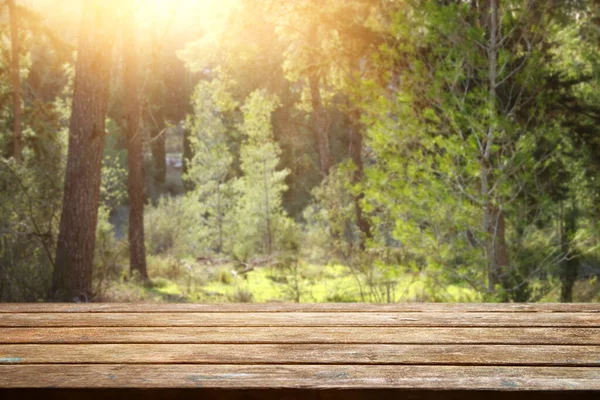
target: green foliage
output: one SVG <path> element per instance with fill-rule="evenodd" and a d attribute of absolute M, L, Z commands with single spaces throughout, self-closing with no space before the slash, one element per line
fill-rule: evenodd
<path fill-rule="evenodd" d="M 114 210 L 116 207 L 125 203 L 127 199 L 127 151 L 119 145 L 122 132 L 114 121 L 108 119 L 107 124 L 107 133 L 105 142 L 102 166 L 101 189 L 101 204 L 110 211 Z"/>
<path fill-rule="evenodd" d="M 183 258 L 189 256 L 202 256 L 206 251 L 207 243 L 213 239 L 209 232 L 203 229 L 204 224 L 201 212 L 201 205 L 194 199 L 190 197 L 162 197 L 156 206 L 147 206 L 145 212 L 145 229 L 146 249 L 149 255 L 165 254 L 177 258 Z"/>
<path fill-rule="evenodd" d="M 494 292 L 493 278 L 500 278 L 503 294 L 494 298 L 530 299 L 523 289 L 523 283 L 540 272 L 531 267 L 537 260 L 527 258 L 526 249 L 515 246 L 506 249 L 506 259 L 499 260 L 497 242 L 521 243 L 527 232 L 515 222 L 531 222 L 545 212 L 544 201 L 528 202 L 522 194 L 533 195 L 539 186 L 539 175 L 546 169 L 553 150 L 539 147 L 539 140 L 563 134 L 549 115 L 549 104 L 554 100 L 552 94 L 537 89 L 544 86 L 552 72 L 546 67 L 553 44 L 552 39 L 561 29 L 544 4 L 518 10 L 511 1 L 501 2 L 496 37 L 492 36 L 480 17 L 490 12 L 465 4 L 445 5 L 432 0 L 420 3 L 409 3 L 394 14 L 390 28 L 400 44 L 394 47 L 385 45 L 375 61 L 383 66 L 406 62 L 412 67 L 393 70 L 392 83 L 382 87 L 374 82 L 367 82 L 363 90 L 372 91 L 369 100 L 379 93 L 379 100 L 364 103 L 369 124 L 368 139 L 377 161 L 366 172 L 368 185 L 365 191 L 369 210 L 385 208 L 385 217 L 395 221 L 393 236 L 402 246 L 410 263 L 442 285 L 463 280 L 482 292 Z M 501 213 L 507 231 L 499 234 L 496 216 Z"/>
<path fill-rule="evenodd" d="M 307 244 L 306 248 L 308 258 L 312 256 L 313 261 L 326 260 L 330 256 L 334 256 L 337 261 L 346 262 L 351 256 L 358 244 L 358 236 L 353 199 L 350 190 L 350 185 L 352 169 L 347 165 L 334 168 L 319 186 L 313 189 L 312 194 L 314 199 L 312 204 L 305 209 L 303 216 L 306 222 L 305 239 Z"/>
<path fill-rule="evenodd" d="M 284 180 L 290 171 L 284 170 L 278 170 L 279 158 L 281 151 L 278 145 L 274 142 L 270 120 L 272 112 L 277 108 L 278 100 L 263 91 L 254 91 L 248 98 L 242 108 L 244 116 L 244 121 L 239 127 L 240 131 L 245 135 L 246 139 L 241 148 L 241 168 L 243 176 L 236 180 L 235 187 L 240 194 L 235 220 L 238 225 L 238 231 L 232 251 L 236 258 L 244 260 L 253 254 L 265 254 L 269 255 L 281 249 L 277 239 L 280 232 L 290 229 L 291 223 L 283 210 L 282 201 L 282 195 L 287 189 Z"/>
<path fill-rule="evenodd" d="M 39 301 L 46 298 L 51 283 L 55 242 L 57 237 L 60 212 L 60 188 L 53 188 L 52 181 L 48 180 L 48 170 L 15 165 L 14 160 L 1 158 L 0 164 L 0 301 Z"/>
<path fill-rule="evenodd" d="M 65 125 L 70 113 L 70 108 L 65 106 L 61 97 L 45 104 L 43 113 L 30 115 L 25 121 L 22 131 L 29 139 L 24 142 L 23 161 L 20 165 L 11 158 L 0 157 L 0 301 L 40 301 L 46 299 L 51 285 L 54 255 L 62 205 L 62 194 L 66 155 L 68 132 Z M 3 147 L 2 153 L 8 153 L 5 146 L 11 143 L 9 130 L 0 130 L 0 143 Z M 10 112 L 6 104 L 0 104 L 0 115 L 9 116 Z"/>
<path fill-rule="evenodd" d="M 123 261 L 127 256 L 127 242 L 116 240 L 114 233 L 114 228 L 108 219 L 110 212 L 106 207 L 101 206 L 98 215 L 98 221 L 96 229 L 96 239 L 94 259 L 94 280 L 95 284 L 94 291 L 96 298 L 102 299 L 112 282 L 117 281 L 124 275 L 125 270 Z"/>
<path fill-rule="evenodd" d="M 202 225 L 197 228 L 204 231 L 207 238 L 213 238 L 207 247 L 216 252 L 221 252 L 231 247 L 231 237 L 236 234 L 236 223 L 234 219 L 233 210 L 239 196 L 232 180 L 233 172 L 232 168 L 233 158 L 228 135 L 228 128 L 225 122 L 225 116 L 238 106 L 229 93 L 229 87 L 233 84 L 225 80 L 215 79 L 211 82 L 203 81 L 198 84 L 194 97 L 194 114 L 188 119 L 187 123 L 192 133 L 190 140 L 194 150 L 194 156 L 190 162 L 186 179 L 193 184 L 193 189 L 187 194 L 190 199 L 198 202 L 197 210 L 202 216 L 200 221 Z"/>

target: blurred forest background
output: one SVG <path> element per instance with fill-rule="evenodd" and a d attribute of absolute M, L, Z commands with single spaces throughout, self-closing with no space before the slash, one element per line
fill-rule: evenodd
<path fill-rule="evenodd" d="M 319 302 L 482 301 L 600 301 L 600 197 L 600 1 L 594 0 L 185 0 L 69 1 L 47 0 L 0 0 L 0 301 L 143 301 L 230 302 L 271 301 Z"/>

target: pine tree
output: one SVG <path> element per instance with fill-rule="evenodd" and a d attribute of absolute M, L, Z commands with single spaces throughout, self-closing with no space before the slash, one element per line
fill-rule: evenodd
<path fill-rule="evenodd" d="M 231 84 L 227 79 L 221 77 L 210 81 L 201 81 L 195 89 L 193 101 L 194 114 L 189 117 L 187 124 L 191 132 L 190 139 L 194 152 L 194 156 L 190 161 L 186 178 L 194 187 L 187 195 L 196 199 L 201 205 L 199 212 L 202 213 L 206 231 L 205 235 L 209 241 L 209 247 L 220 253 L 229 248 L 228 244 L 233 234 L 232 211 L 235 204 L 236 194 L 233 185 L 232 163 L 233 158 L 228 141 L 228 127 L 224 121 L 226 114 L 237 107 L 237 102 L 233 100 L 229 91 Z"/>
<path fill-rule="evenodd" d="M 124 66 L 124 83 L 126 115 L 127 124 L 126 128 L 128 171 L 128 193 L 130 210 L 129 215 L 129 225 L 128 229 L 130 261 L 130 268 L 132 275 L 136 270 L 142 279 L 147 279 L 146 252 L 144 238 L 144 180 L 142 168 L 143 159 L 142 146 L 142 133 L 140 126 L 139 76 L 136 34 L 135 30 L 136 26 L 134 15 L 133 2 L 128 2 L 124 8 L 122 26 L 122 54 Z"/>
<path fill-rule="evenodd" d="M 270 255 L 277 249 L 275 234 L 285 222 L 286 216 L 282 206 L 282 195 L 286 191 L 285 178 L 289 174 L 289 170 L 278 170 L 279 159 L 281 151 L 278 145 L 274 142 L 271 123 L 271 114 L 277 108 L 278 100 L 262 90 L 258 90 L 249 95 L 242 109 L 245 121 L 240 125 L 240 131 L 245 135 L 246 139 L 241 148 L 241 168 L 244 175 L 237 181 L 236 185 L 241 194 L 237 214 L 237 219 L 241 228 L 241 234 L 238 240 L 238 247 L 246 248 L 246 242 L 254 249 Z"/>
<path fill-rule="evenodd" d="M 92 288 L 92 276 L 97 219 L 100 194 L 100 187 L 102 152 L 105 134 L 105 119 L 107 110 L 112 47 L 114 42 L 114 31 L 112 24 L 116 15 L 116 7 L 112 1 L 91 0 L 84 3 L 78 51 L 72 110 L 70 122 L 68 156 L 60 228 L 57 246 L 51 297 L 56 300 L 90 299 Z"/>

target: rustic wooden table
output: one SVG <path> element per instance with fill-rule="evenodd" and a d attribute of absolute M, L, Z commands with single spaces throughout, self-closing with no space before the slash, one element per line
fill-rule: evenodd
<path fill-rule="evenodd" d="M 97 389 L 107 389 L 130 398 L 137 393 L 146 398 L 160 394 L 164 396 L 202 393 L 223 398 L 314 398 L 397 397 L 400 392 L 410 398 L 479 397 L 484 390 L 487 398 L 502 396 L 513 398 L 522 391 L 529 399 L 533 395 L 600 398 L 600 304 L 404 304 L 382 305 L 354 304 L 252 304 L 245 305 L 152 304 L 0 304 L 0 396 L 21 396 L 27 391 L 48 396 L 55 392 L 61 398 L 76 393 L 77 397 L 96 393 L 103 397 L 108 393 Z"/>

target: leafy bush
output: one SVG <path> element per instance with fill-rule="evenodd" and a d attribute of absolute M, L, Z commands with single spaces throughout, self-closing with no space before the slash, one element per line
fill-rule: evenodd
<path fill-rule="evenodd" d="M 228 297 L 229 302 L 242 303 L 249 303 L 253 301 L 253 295 L 250 291 L 239 288 L 238 289 L 234 294 L 233 294 Z"/>
<path fill-rule="evenodd" d="M 156 206 L 146 207 L 145 218 L 145 233 L 147 254 L 154 255 L 164 254 L 179 259 L 187 257 L 198 257 L 206 253 L 211 239 L 210 232 L 205 229 L 203 216 L 199 211 L 200 205 L 195 199 L 188 197 L 162 197 Z"/>
<path fill-rule="evenodd" d="M 45 152 L 36 155 L 29 149 L 25 149 L 24 154 L 25 158 L 20 166 L 11 159 L 0 158 L 0 301 L 39 301 L 45 299 L 49 293 L 52 277 L 54 255 L 60 219 L 64 165 L 63 158 L 65 147 L 65 132 L 61 132 L 44 144 Z"/>
<path fill-rule="evenodd" d="M 126 265 L 128 254 L 127 241 L 119 241 L 115 239 L 114 230 L 112 224 L 108 221 L 109 211 L 104 207 L 100 207 L 98 215 L 98 221 L 96 229 L 96 239 L 94 265 L 94 281 L 95 285 L 94 289 L 96 297 L 102 298 L 106 289 L 110 286 L 111 282 L 118 280 L 123 277 L 126 271 Z"/>

